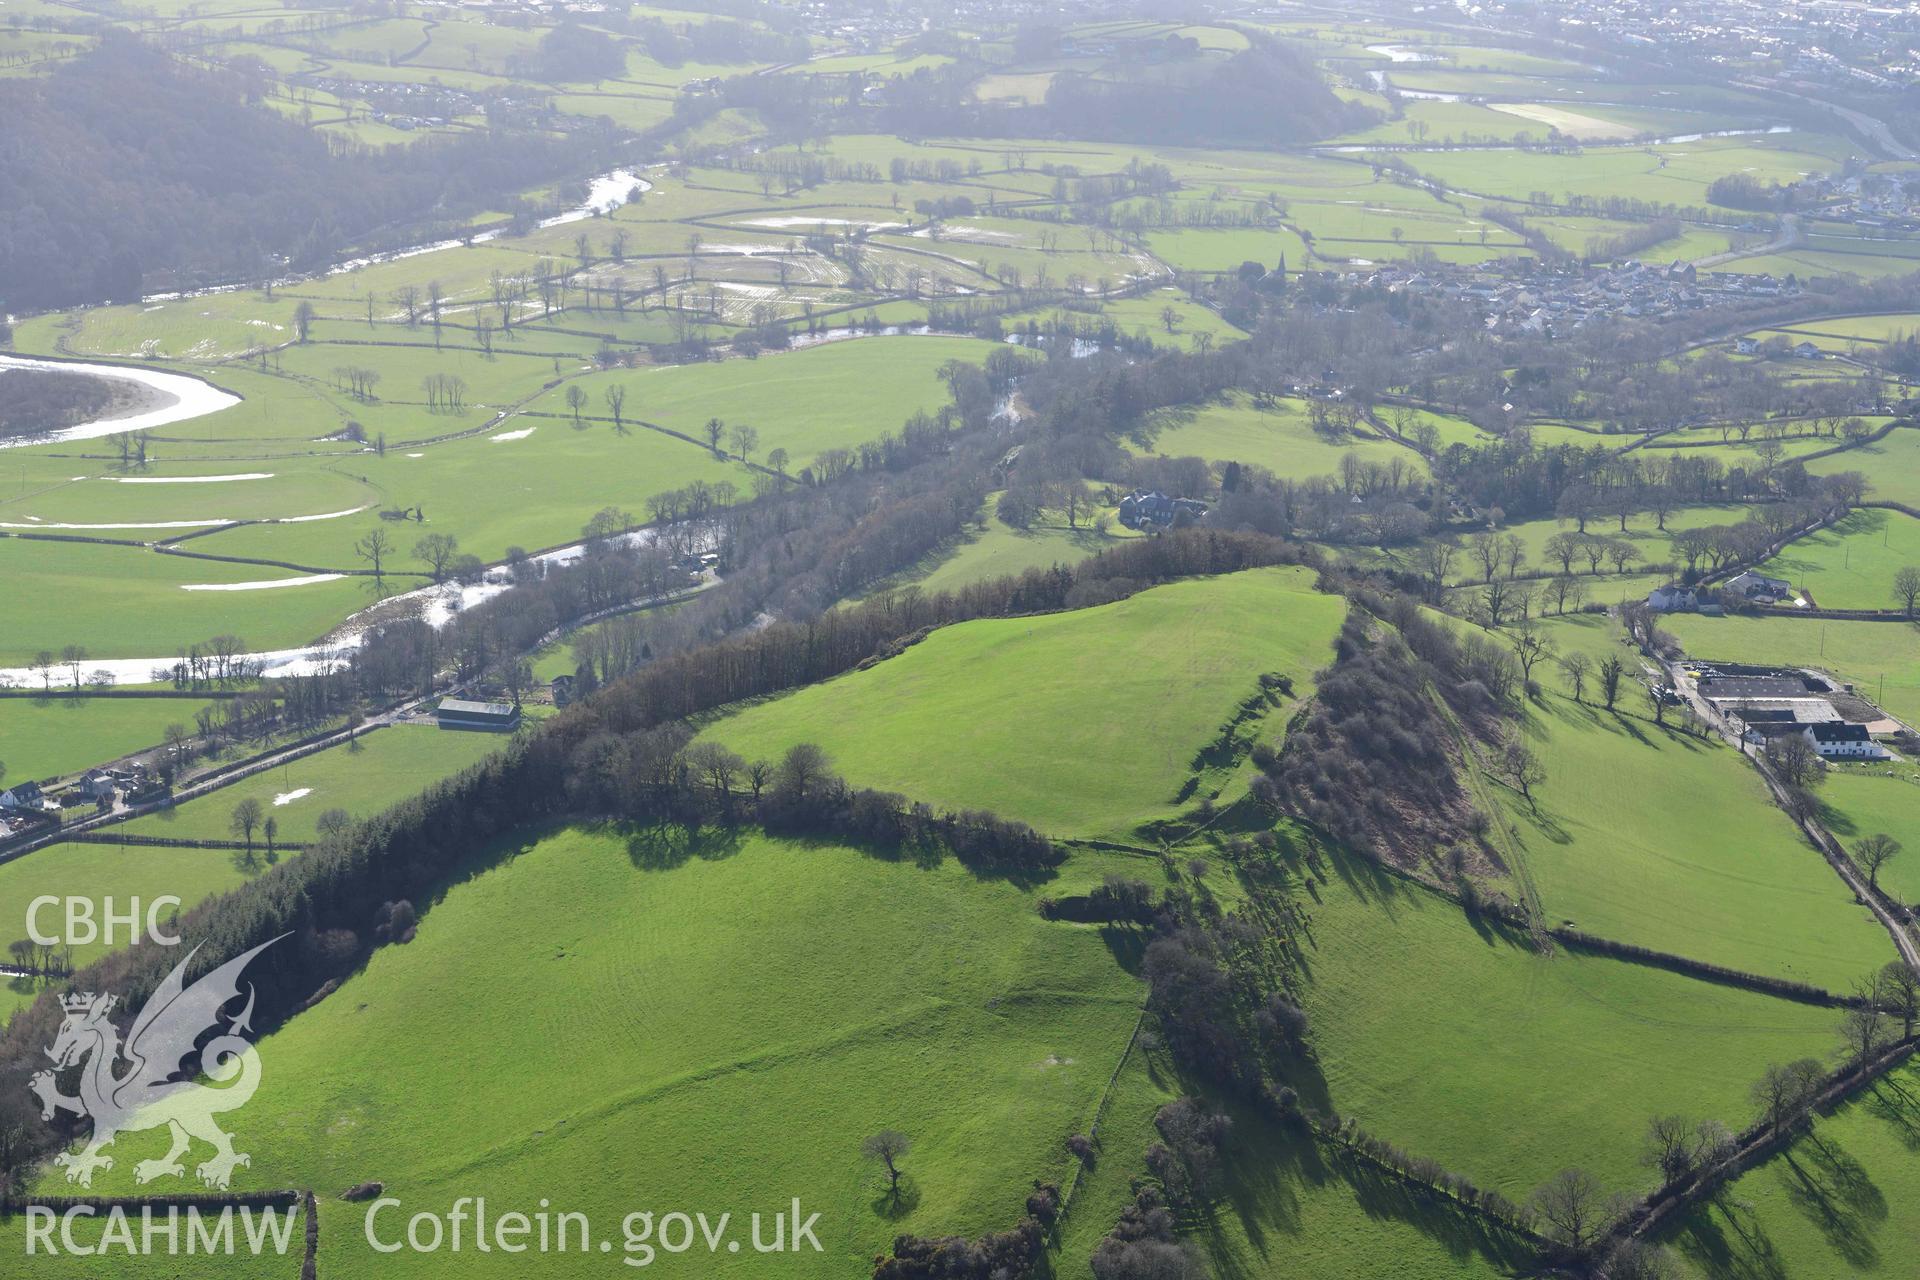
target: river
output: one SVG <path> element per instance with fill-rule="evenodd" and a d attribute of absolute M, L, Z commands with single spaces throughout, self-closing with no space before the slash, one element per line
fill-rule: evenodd
<path fill-rule="evenodd" d="M 160 427 L 212 413 L 240 403 L 240 398 L 195 377 L 138 367 L 40 360 L 0 355 L 0 368 L 21 368 L 91 374 L 104 378 L 139 383 L 160 398 L 123 414 L 36 435 L 0 438 L 0 448 L 53 444 L 95 438 L 119 432 Z"/>
<path fill-rule="evenodd" d="M 630 168 L 621 168 L 589 179 L 587 198 L 578 206 L 541 220 L 536 226 L 545 229 L 607 214 L 628 202 L 632 196 L 651 190 L 653 184 Z M 371 266 L 480 243 L 492 242 L 509 234 L 510 228 L 500 227 L 464 237 L 449 238 L 344 260 L 318 273 L 289 275 L 273 282 L 276 288 L 295 286 L 304 280 L 330 277 Z M 144 296 L 142 302 L 163 302 L 239 291 L 259 287 L 258 282 L 243 282 L 181 292 Z"/>
<path fill-rule="evenodd" d="M 238 659 L 258 664 L 264 677 L 310 675 L 337 667 L 363 642 L 365 631 L 376 622 L 376 610 L 384 620 L 414 614 L 439 629 L 464 610 L 509 590 L 513 583 L 505 566 L 490 567 L 482 582 L 434 584 L 389 597 L 348 617 L 319 643 L 301 647 L 243 653 Z M 177 653 L 150 657 L 91 660 L 85 663 L 86 672 L 107 671 L 119 685 L 170 679 L 166 674 L 179 660 Z M 588 544 L 584 540 L 528 557 L 551 566 L 568 564 L 582 557 Z M 42 683 L 42 675 L 29 667 L 0 668 L 0 685 L 31 687 Z M 618 544 L 638 549 L 657 540 L 663 531 L 645 527 L 613 539 Z"/>
<path fill-rule="evenodd" d="M 53 361 L 0 355 L 0 366 L 93 374 L 101 377 L 139 383 L 149 389 L 148 403 L 134 411 L 32 436 L 0 438 L 0 449 L 86 440 L 120 432 L 166 426 L 210 414 L 240 403 L 240 398 L 192 376 L 132 366 Z M 591 177 L 585 199 L 580 205 L 542 220 L 538 226 L 548 228 L 607 214 L 653 186 L 630 167 Z M 318 274 L 329 277 L 381 263 L 498 239 L 507 233 L 503 228 L 478 233 L 466 240 L 449 239 L 343 261 Z M 251 283 L 217 286 L 184 294 L 153 295 L 144 301 L 164 301 L 258 287 Z M 289 277 L 275 286 L 296 284 L 302 277 Z"/>

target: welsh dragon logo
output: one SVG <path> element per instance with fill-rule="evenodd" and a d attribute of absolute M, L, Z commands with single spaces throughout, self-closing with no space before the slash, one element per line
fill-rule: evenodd
<path fill-rule="evenodd" d="M 124 1044 L 109 1017 L 118 1000 L 114 995 L 85 993 L 63 997 L 65 1019 L 48 1054 L 57 1071 L 82 1064 L 78 1097 L 60 1094 L 53 1069 L 33 1075 L 28 1088 L 39 1097 L 46 1120 L 62 1109 L 93 1120 L 93 1132 L 84 1149 L 55 1156 L 68 1181 L 90 1188 L 94 1171 L 112 1169 L 114 1160 L 101 1152 L 121 1133 L 168 1127 L 172 1145 L 163 1159 L 139 1161 L 134 1170 L 138 1183 L 185 1175 L 181 1160 L 196 1139 L 214 1146 L 214 1156 L 196 1166 L 199 1179 L 210 1188 L 227 1189 L 235 1167 L 250 1164 L 250 1157 L 233 1149 L 233 1138 L 214 1121 L 218 1114 L 239 1109 L 253 1096 L 262 1073 L 257 1052 L 246 1037 L 254 1007 L 253 987 L 246 986 L 246 1005 L 237 1016 L 222 1011 L 242 994 L 238 978 L 248 963 L 277 938 L 238 956 L 187 986 L 183 977 L 198 948 L 188 954 L 159 985 L 132 1023 Z M 195 1049 L 202 1035 L 218 1028 L 223 1015 L 229 1022 L 224 1032 Z"/>

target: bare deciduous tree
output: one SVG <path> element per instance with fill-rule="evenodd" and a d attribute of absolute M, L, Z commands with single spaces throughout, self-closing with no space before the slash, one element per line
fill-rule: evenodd
<path fill-rule="evenodd" d="M 1863 869 L 1869 871 L 1869 887 L 1877 891 L 1877 873 L 1900 852 L 1902 847 L 1898 841 L 1884 833 L 1877 833 L 1863 838 L 1855 844 L 1853 851 L 1855 859 Z"/>
<path fill-rule="evenodd" d="M 384 562 L 393 550 L 391 539 L 383 529 L 374 528 L 355 544 L 355 553 L 370 564 L 377 584 L 384 581 Z"/>
<path fill-rule="evenodd" d="M 1555 1237 L 1574 1250 L 1584 1250 L 1592 1241 L 1602 1218 L 1602 1189 L 1597 1179 L 1583 1169 L 1569 1168 L 1557 1174 L 1533 1193 L 1532 1204 Z"/>
<path fill-rule="evenodd" d="M 897 1205 L 900 1198 L 900 1183 L 903 1173 L 899 1166 L 899 1160 L 906 1155 L 910 1148 L 910 1141 L 905 1134 L 888 1128 L 870 1136 L 862 1143 L 862 1153 L 867 1159 L 881 1163 L 888 1179 L 888 1188 L 890 1196 Z"/>

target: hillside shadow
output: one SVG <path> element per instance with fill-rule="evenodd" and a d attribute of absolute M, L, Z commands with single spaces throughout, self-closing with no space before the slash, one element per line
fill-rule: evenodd
<path fill-rule="evenodd" d="M 1671 1242 L 1674 1248 L 1688 1258 L 1710 1280 L 1790 1280 L 1784 1262 L 1751 1206 L 1735 1201 L 1725 1188 L 1718 1195 L 1694 1208 L 1683 1219 Z"/>
<path fill-rule="evenodd" d="M 1129 926 L 1108 924 L 1100 927 L 1100 936 L 1118 966 L 1131 976 L 1141 978 L 1146 950 L 1151 938 L 1147 931 Z"/>
<path fill-rule="evenodd" d="M 1458 1207 L 1446 1197 L 1387 1174 L 1360 1159 L 1343 1153 L 1335 1159 L 1346 1168 L 1346 1180 L 1369 1217 L 1405 1223 L 1418 1229 L 1441 1246 L 1456 1261 L 1463 1262 L 1476 1255 L 1512 1272 L 1521 1271 L 1532 1262 L 1534 1251 L 1526 1241 L 1490 1227 L 1483 1219 Z"/>
<path fill-rule="evenodd" d="M 1818 1130 L 1779 1157 L 1786 1171 L 1785 1188 L 1788 1201 L 1821 1232 L 1830 1248 L 1857 1270 L 1877 1269 L 1882 1254 L 1871 1235 L 1887 1215 L 1886 1199 L 1858 1161 Z"/>
<path fill-rule="evenodd" d="M 629 862 L 638 870 L 661 871 L 674 869 L 696 858 L 715 861 L 733 856 L 741 847 L 742 835 L 738 827 L 698 826 L 673 823 L 639 824 L 622 823 L 606 829 L 623 838 Z"/>
<path fill-rule="evenodd" d="M 1149 415 L 1126 435 L 1127 441 L 1143 450 L 1151 452 L 1158 437 L 1162 432 L 1190 424 L 1198 418 L 1200 410 L 1195 406 L 1176 406 L 1162 408 Z"/>
<path fill-rule="evenodd" d="M 1382 909 L 1390 919 L 1396 918 L 1397 908 L 1403 903 L 1412 901 L 1420 890 L 1403 878 L 1370 859 L 1341 848 L 1334 847 L 1323 851 L 1322 865 L 1331 866 L 1332 874 L 1359 902 Z"/>
<path fill-rule="evenodd" d="M 1533 1252 L 1525 1241 L 1495 1230 L 1444 1197 L 1394 1178 L 1338 1147 L 1318 1141 L 1306 1129 L 1231 1107 L 1233 1136 L 1222 1164 L 1223 1184 L 1220 1195 L 1188 1225 L 1199 1237 L 1217 1280 L 1261 1280 L 1274 1274 L 1289 1274 L 1287 1259 L 1313 1225 L 1308 1203 L 1311 1198 L 1350 1196 L 1367 1219 L 1404 1224 L 1422 1233 L 1458 1264 L 1477 1257 L 1505 1275 L 1520 1272 L 1529 1265 Z M 1253 1257 L 1240 1254 L 1225 1226 L 1229 1218 L 1245 1238 Z"/>
<path fill-rule="evenodd" d="M 1895 1075 L 1889 1075 L 1877 1081 L 1867 1095 L 1857 1104 L 1888 1124 L 1904 1147 L 1911 1152 L 1920 1153 L 1920 1098 Z"/>

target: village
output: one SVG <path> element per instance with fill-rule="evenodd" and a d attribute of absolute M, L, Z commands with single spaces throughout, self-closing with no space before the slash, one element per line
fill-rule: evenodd
<path fill-rule="evenodd" d="M 1451 268 L 1441 265 L 1382 264 L 1361 277 L 1362 282 L 1387 292 L 1443 300 L 1469 307 L 1481 314 L 1488 329 L 1505 337 L 1566 338 L 1591 322 L 1618 318 L 1660 320 L 1722 307 L 1797 297 L 1803 284 L 1791 273 L 1781 279 L 1770 274 L 1702 273 L 1695 264 L 1678 260 L 1661 266 L 1630 259 L 1614 264 L 1551 266 L 1526 256 L 1486 266 Z"/>

